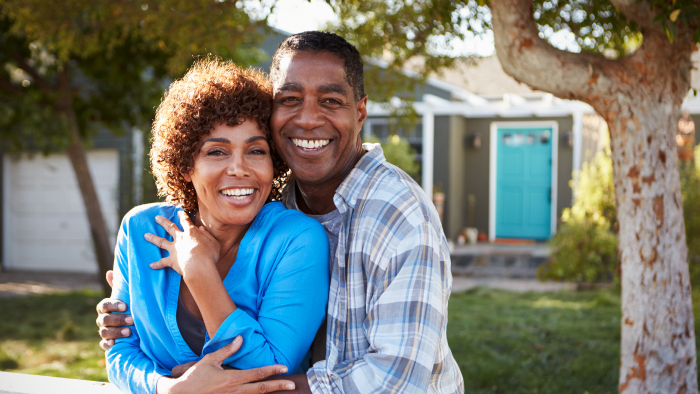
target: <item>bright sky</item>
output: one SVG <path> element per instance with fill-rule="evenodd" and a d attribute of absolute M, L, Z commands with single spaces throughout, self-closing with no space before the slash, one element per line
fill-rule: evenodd
<path fill-rule="evenodd" d="M 322 30 L 329 21 L 334 21 L 336 18 L 330 6 L 321 0 L 280 0 L 275 2 L 275 9 L 269 20 L 272 26 L 290 33 L 297 33 L 309 30 Z M 494 49 L 493 37 L 490 32 L 483 37 L 475 37 L 453 45 L 458 50 L 452 55 L 461 56 L 469 55 L 488 56 L 493 55 Z M 571 34 L 567 32 L 559 32 L 553 35 L 551 42 L 561 49 L 580 51 Z"/>

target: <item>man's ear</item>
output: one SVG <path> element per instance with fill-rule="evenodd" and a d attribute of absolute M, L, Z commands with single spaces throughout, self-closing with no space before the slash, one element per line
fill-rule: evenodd
<path fill-rule="evenodd" d="M 361 97 L 357 104 L 358 118 L 358 130 L 361 129 L 363 124 L 367 117 L 367 94 L 366 94 Z"/>

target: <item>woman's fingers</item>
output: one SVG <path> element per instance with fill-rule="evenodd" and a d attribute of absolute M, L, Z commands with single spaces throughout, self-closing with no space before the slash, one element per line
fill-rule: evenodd
<path fill-rule="evenodd" d="M 170 257 L 167 257 L 155 262 L 152 263 L 148 266 L 153 269 L 162 269 L 166 267 L 172 267 L 172 265 Z"/>
<path fill-rule="evenodd" d="M 147 241 L 159 247 L 159 248 L 164 249 L 170 252 L 170 246 L 173 243 L 163 238 L 156 235 L 149 233 L 145 233 L 144 237 Z"/>
<path fill-rule="evenodd" d="M 203 226 L 197 227 L 207 239 L 212 240 L 216 242 L 216 241 L 212 234 L 207 230 L 205 226 L 201 225 Z"/>
<path fill-rule="evenodd" d="M 179 231 L 180 231 L 176 224 L 172 222 L 166 218 L 162 216 L 158 215 L 155 219 L 157 223 L 167 231 L 174 238 Z"/>
<path fill-rule="evenodd" d="M 178 214 L 179 220 L 180 218 L 180 223 L 183 229 L 190 229 L 195 227 L 187 213 L 183 211 L 179 211 Z"/>

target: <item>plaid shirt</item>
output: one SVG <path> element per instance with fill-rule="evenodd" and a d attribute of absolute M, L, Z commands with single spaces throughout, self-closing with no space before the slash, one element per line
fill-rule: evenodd
<path fill-rule="evenodd" d="M 336 191 L 333 201 L 343 216 L 336 255 L 332 262 L 327 321 L 327 339 L 326 360 L 317 363 L 306 373 L 313 393 L 464 393 L 464 384 L 460 370 L 448 346 L 446 337 L 447 307 L 452 283 L 449 252 L 440 222 L 433 205 L 418 185 L 405 173 L 387 162 L 380 147 L 365 145 L 367 152 Z"/>

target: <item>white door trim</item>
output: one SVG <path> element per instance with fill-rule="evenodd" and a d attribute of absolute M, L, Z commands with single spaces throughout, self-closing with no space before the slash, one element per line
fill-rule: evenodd
<path fill-rule="evenodd" d="M 554 235 L 556 231 L 557 213 L 557 202 L 558 186 L 557 182 L 558 156 L 558 121 L 520 121 L 518 122 L 491 122 L 490 127 L 490 147 L 489 180 L 489 241 L 495 240 L 496 210 L 496 189 L 497 181 L 496 177 L 497 171 L 497 130 L 504 127 L 513 128 L 552 127 L 552 147 L 551 202 L 550 236 Z"/>

